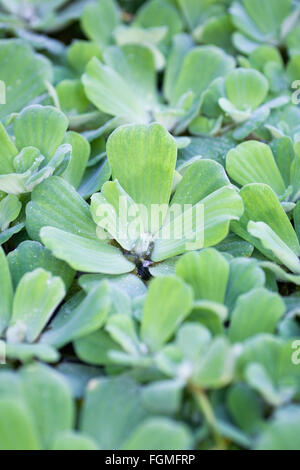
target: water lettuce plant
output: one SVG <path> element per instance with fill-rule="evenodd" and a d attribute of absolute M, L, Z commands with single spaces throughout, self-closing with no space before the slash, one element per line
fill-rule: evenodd
<path fill-rule="evenodd" d="M 300 83 L 300 7 L 295 0 L 0 0 L 0 450 L 102 450 L 107 463 L 127 463 L 118 451 L 168 451 L 237 450 L 300 450 Z"/>

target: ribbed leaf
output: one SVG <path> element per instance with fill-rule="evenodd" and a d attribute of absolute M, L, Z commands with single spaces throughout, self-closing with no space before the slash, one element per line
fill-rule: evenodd
<path fill-rule="evenodd" d="M 126 122 L 131 122 L 144 123 L 149 121 L 149 117 L 145 109 L 143 101 L 136 95 L 134 90 L 126 80 L 110 67 L 101 63 L 97 58 L 93 58 L 87 66 L 86 71 L 82 78 L 86 95 L 95 106 L 100 110 L 108 114 L 119 117 L 124 118 Z"/>
<path fill-rule="evenodd" d="M 183 94 L 189 91 L 194 92 L 196 97 L 200 97 L 201 93 L 207 89 L 214 79 L 224 76 L 234 67 L 234 59 L 226 54 L 225 55 L 224 51 L 213 46 L 202 46 L 193 49 L 186 55 L 178 77 L 176 85 L 174 88 L 171 99 L 172 104 L 176 104 Z"/>
<path fill-rule="evenodd" d="M 0 450 L 38 450 L 40 446 L 38 437 L 38 433 L 34 425 L 30 411 L 28 409 L 22 400 L 11 397 L 0 398 L 0 411 L 1 415 L 0 428 Z"/>
<path fill-rule="evenodd" d="M 52 227 L 44 227 L 41 231 L 41 238 L 45 246 L 58 258 L 68 263 L 74 269 L 92 273 L 121 274 L 129 272 L 134 269 L 134 265 L 128 261 L 122 254 L 120 250 L 100 240 L 93 240 Z"/>
<path fill-rule="evenodd" d="M 186 254 L 180 259 L 176 265 L 176 274 L 184 279 L 193 289 L 196 300 L 203 299 L 223 303 L 226 291 L 227 283 L 229 272 L 229 264 L 223 256 L 214 249 L 205 249 L 197 253 L 195 252 Z"/>
<path fill-rule="evenodd" d="M 146 417 L 146 413 L 141 403 L 141 387 L 131 379 L 127 377 L 118 377 L 116 378 L 109 378 L 93 381 L 89 384 L 86 397 L 82 411 L 80 423 L 80 429 L 86 434 L 91 437 L 97 442 L 101 449 L 117 449 L 121 447 L 130 434 Z M 110 406 L 113 402 L 114 406 Z"/>
<path fill-rule="evenodd" d="M 263 184 L 253 184 L 245 185 L 240 192 L 245 208 L 244 213 L 240 221 L 232 223 L 232 228 L 234 232 L 254 245 L 268 257 L 273 255 L 263 247 L 259 241 L 249 234 L 247 228 L 249 220 L 256 222 L 263 222 L 268 225 L 287 246 L 298 256 L 300 255 L 300 249 L 297 237 L 288 217 L 281 206 L 280 203 L 272 189 L 268 186 Z"/>
<path fill-rule="evenodd" d="M 32 194 L 32 201 L 26 205 L 26 227 L 29 234 L 32 239 L 39 240 L 40 230 L 43 226 L 52 226 L 97 241 L 96 226 L 92 219 L 88 205 L 79 195 L 72 186 L 60 177 L 51 177 L 35 188 Z"/>
<path fill-rule="evenodd" d="M 150 418 L 137 427 L 137 428 L 128 438 L 122 448 L 126 450 L 177 450 L 190 449 L 192 444 L 192 437 L 188 429 L 185 425 L 166 418 Z"/>
<path fill-rule="evenodd" d="M 110 137 L 107 143 L 107 152 L 108 160 L 112 169 L 113 178 L 117 179 L 122 187 L 136 203 L 145 205 L 149 211 L 152 204 L 168 204 L 170 197 L 176 160 L 177 150 L 176 142 L 173 138 L 161 125 L 154 123 L 149 126 L 137 125 L 133 125 L 123 126 L 117 129 Z"/>
<path fill-rule="evenodd" d="M 20 374 L 25 398 L 35 423 L 35 428 L 37 429 L 39 437 L 45 449 L 50 446 L 55 435 L 59 432 L 71 429 L 73 425 L 74 415 L 73 403 L 70 391 L 68 386 L 61 375 L 52 368 L 41 364 L 34 364 L 22 369 Z"/>
<path fill-rule="evenodd" d="M 274 333 L 280 319 L 283 316 L 285 309 L 284 303 L 279 295 L 262 288 L 254 289 L 243 295 L 238 299 L 232 315 L 229 331 L 229 338 L 234 342 L 241 342 L 250 337 L 262 333 Z"/>
<path fill-rule="evenodd" d="M 99 1 L 88 4 L 84 10 L 81 19 L 81 25 L 84 32 L 90 40 L 97 42 L 102 46 L 104 46 L 108 44 L 112 38 L 112 33 L 119 21 L 119 14 L 114 0 L 97 0 Z"/>
<path fill-rule="evenodd" d="M 230 177 L 242 186 L 249 183 L 264 183 L 270 186 L 279 196 L 284 194 L 285 190 L 285 184 L 277 166 L 271 150 L 269 146 L 263 143 L 255 141 L 248 141 L 239 145 L 234 149 L 230 150 L 226 158 L 226 169 Z"/>
<path fill-rule="evenodd" d="M 193 297 L 191 288 L 184 283 L 180 278 L 172 276 L 163 276 L 155 279 L 150 284 L 144 307 L 143 317 L 142 315 L 141 334 L 142 340 L 149 346 L 152 351 L 158 350 L 167 341 L 168 341 L 175 332 L 177 327 L 185 318 L 189 314 L 192 307 L 192 299 Z"/>
<path fill-rule="evenodd" d="M 49 106 L 44 107 L 39 105 L 34 105 L 26 108 L 21 112 L 15 121 L 14 128 L 17 148 L 20 150 L 25 147 L 32 146 L 39 149 L 42 154 L 49 161 L 62 142 L 66 131 L 68 127 L 68 121 L 64 114 L 56 108 Z"/>
<path fill-rule="evenodd" d="M 41 341 L 56 347 L 61 347 L 69 342 L 80 338 L 93 332 L 101 327 L 105 321 L 110 309 L 110 294 L 108 282 L 104 281 L 100 285 L 93 288 L 84 299 L 67 317 L 63 308 L 52 321 L 50 330 L 43 335 Z"/>
<path fill-rule="evenodd" d="M 48 272 L 43 269 L 39 268 L 34 271 L 24 275 L 18 285 L 14 299 L 13 306 L 13 312 L 10 323 L 10 327 L 7 333 L 8 340 L 12 342 L 18 342 L 24 340 L 31 342 L 35 341 L 48 321 L 65 294 L 65 290 L 63 282 L 59 277 L 54 277 Z"/>
<path fill-rule="evenodd" d="M 1 41 L 0 50 L 0 78 L 6 85 L 6 105 L 1 105 L 0 114 L 1 121 L 6 116 L 14 112 L 18 112 L 22 109 L 35 98 L 42 94 L 46 89 L 45 81 L 52 81 L 52 72 L 50 62 L 44 57 L 36 55 L 28 45 L 27 43 L 20 40 L 9 39 Z"/>
<path fill-rule="evenodd" d="M 227 97 L 232 104 L 239 110 L 255 110 L 264 100 L 267 94 L 269 86 L 266 78 L 259 71 L 252 69 L 244 69 L 236 69 L 228 74 L 225 79 L 225 86 Z"/>
<path fill-rule="evenodd" d="M 45 248 L 38 242 L 26 240 L 18 245 L 18 246 L 15 250 L 10 252 L 7 257 L 14 286 L 16 288 L 23 275 L 38 268 L 42 268 L 52 273 L 52 275 L 61 277 L 64 282 L 67 290 L 68 289 L 73 280 L 75 273 L 67 264 L 59 260 L 52 255 L 50 251 Z"/>

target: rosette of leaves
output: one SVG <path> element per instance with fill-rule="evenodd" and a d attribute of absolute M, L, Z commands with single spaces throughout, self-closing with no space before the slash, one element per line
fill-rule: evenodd
<path fill-rule="evenodd" d="M 13 286 L 7 260 L 2 249 L 0 250 L 1 261 L 1 292 L 3 301 L 1 305 L 0 324 L 0 333 L 6 344 L 6 355 L 8 359 L 14 359 L 27 360 L 35 356 L 50 362 L 55 362 L 58 358 L 57 352 L 52 348 L 48 346 L 40 346 L 36 342 L 41 332 L 56 308 L 63 299 L 65 294 L 65 287 L 61 278 L 54 276 L 49 272 L 41 268 L 38 268 L 31 272 L 26 273 L 20 280 L 14 292 Z M 33 290 L 35 293 L 34 297 L 32 294 Z"/>
<path fill-rule="evenodd" d="M 299 8 L 293 4 L 292 0 L 275 0 L 271 1 L 265 0 L 240 0 L 233 3 L 229 9 L 232 22 L 239 32 L 233 33 L 233 41 L 236 48 L 244 53 L 249 54 L 260 45 L 273 45 L 280 46 L 284 44 L 287 37 L 296 26 L 299 18 Z"/>
<path fill-rule="evenodd" d="M 5 342 L 6 356 L 8 361 L 17 359 L 23 362 L 27 362 L 35 357 L 48 362 L 55 362 L 60 358 L 58 349 L 71 341 L 86 335 L 101 327 L 111 309 L 111 290 L 108 282 L 104 281 L 90 289 L 86 296 L 81 290 L 71 298 L 69 302 L 62 305 L 57 314 L 58 319 L 52 317 L 65 295 L 73 280 L 75 273 L 67 264 L 53 257 L 51 253 L 37 242 L 25 241 L 5 258 L 3 251 L 1 251 L 1 271 L 3 304 L 0 317 L 1 336 Z M 43 337 L 50 338 L 56 341 L 45 341 Z"/>
<path fill-rule="evenodd" d="M 178 134 L 185 130 L 194 117 L 198 115 L 202 99 L 202 95 L 216 78 L 225 76 L 234 66 L 234 59 L 219 48 L 212 46 L 205 46 L 193 47 L 190 38 L 184 34 L 174 37 L 174 44 L 169 57 L 164 77 L 163 96 L 157 93 L 155 66 L 151 52 L 147 46 L 129 44 L 119 47 L 114 46 L 106 49 L 103 54 L 103 64 L 95 58 L 90 61 L 82 78 L 85 92 L 90 101 L 101 111 L 118 118 L 120 123 L 148 123 L 154 121 L 160 122 L 168 129 L 172 129 Z"/>
<path fill-rule="evenodd" d="M 37 185 L 53 174 L 57 172 L 74 186 L 78 187 L 83 176 L 90 152 L 90 147 L 85 138 L 74 132 L 66 132 L 68 127 L 68 121 L 64 114 L 54 107 L 35 105 L 26 108 L 15 118 L 13 124 L 14 136 L 10 137 L 3 125 L 0 125 L 1 154 L 0 159 L 0 190 L 9 195 L 1 201 L 2 210 L 1 239 L 2 243 L 22 228 L 23 221 L 22 216 L 17 224 L 9 229 L 9 224 L 19 216 L 22 202 L 27 202 L 28 196 Z"/>
<path fill-rule="evenodd" d="M 63 376 L 54 369 L 40 363 L 22 367 L 18 372 L 8 370 L 0 372 L 0 406 L 2 419 L 0 426 L 0 448 L 5 450 L 96 450 L 98 447 L 95 441 L 82 433 L 74 430 L 75 418 L 75 406 L 69 385 Z"/>
<path fill-rule="evenodd" d="M 68 126 L 68 121 L 64 114 L 56 108 L 48 106 L 32 105 L 24 109 L 14 120 L 14 136 L 10 137 L 2 124 L 1 127 L 1 138 L 2 150 L 1 155 L 0 188 L 4 193 L 17 195 L 29 193 L 42 181 L 50 176 L 60 167 L 60 172 L 66 180 L 77 188 L 82 178 L 89 155 L 89 144 L 82 136 L 74 132 L 66 133 Z"/>
<path fill-rule="evenodd" d="M 231 186 L 222 166 L 210 160 L 201 160 L 196 162 L 187 169 L 177 185 L 173 197 L 172 190 L 177 153 L 176 142 L 168 132 L 159 124 L 154 123 L 149 126 L 139 125 L 129 125 L 118 128 L 110 137 L 107 144 L 108 161 L 112 169 L 113 181 L 105 183 L 101 192 L 93 195 L 90 208 L 66 181 L 56 177 L 50 178 L 38 186 L 32 193 L 32 202 L 27 205 L 27 231 L 33 239 L 40 239 L 60 259 L 64 260 L 77 270 L 93 273 L 121 274 L 144 268 L 195 248 L 195 244 L 190 248 L 189 242 L 201 243 L 204 236 L 204 246 L 211 246 L 220 242 L 228 233 L 230 220 L 239 219 L 243 211 L 243 205 L 235 189 Z M 138 212 L 133 219 L 139 221 L 138 228 L 129 233 L 125 228 L 132 221 L 132 217 L 124 222 L 118 208 L 121 197 L 126 200 L 128 206 L 143 205 L 147 210 L 146 218 Z M 152 205 L 163 205 L 164 209 L 161 218 L 151 225 L 147 225 Z M 188 216 L 191 223 L 192 233 L 184 233 L 182 237 L 173 236 Z M 102 205 L 110 207 L 116 217 L 107 224 L 106 217 L 101 216 Z M 204 209 L 204 227 L 196 226 L 197 210 L 200 206 Z M 183 209 L 181 215 L 171 216 L 173 203 Z M 118 246 L 113 246 L 110 240 L 115 240 Z M 168 238 L 163 235 L 166 231 L 171 234 Z"/>

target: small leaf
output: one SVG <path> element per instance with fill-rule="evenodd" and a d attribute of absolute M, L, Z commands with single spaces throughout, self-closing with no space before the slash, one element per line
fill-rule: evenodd
<path fill-rule="evenodd" d="M 192 444 L 192 437 L 189 430 L 185 425 L 166 418 L 150 418 L 138 426 L 136 430 L 131 434 L 125 443 L 122 448 L 126 450 L 183 450 L 190 449 Z"/>
<path fill-rule="evenodd" d="M 168 204 L 170 198 L 176 161 L 177 149 L 176 143 L 174 139 L 161 125 L 154 123 L 149 126 L 137 125 L 131 125 L 119 127 L 109 138 L 107 144 L 107 154 L 109 163 L 112 169 L 112 175 L 115 180 L 116 178 L 122 187 L 137 204 L 144 204 L 149 212 L 152 204 Z"/>
<path fill-rule="evenodd" d="M 190 287 L 185 284 L 180 278 L 173 276 L 163 276 L 155 279 L 151 282 L 145 302 L 141 328 L 141 336 L 143 341 L 150 347 L 152 351 L 156 351 L 162 347 L 164 343 L 168 341 L 175 332 L 177 327 L 185 318 L 189 314 L 192 307 L 192 292 Z"/>
<path fill-rule="evenodd" d="M 68 263 L 73 269 L 93 273 L 102 272 L 108 274 L 121 274 L 130 272 L 134 269 L 134 265 L 125 258 L 119 249 L 100 240 L 94 240 L 67 232 L 53 227 L 43 227 L 40 233 L 44 245 L 58 258 Z"/>
<path fill-rule="evenodd" d="M 40 56 L 34 53 L 27 43 L 17 39 L 1 40 L 0 55 L 0 78 L 6 85 L 6 104 L 1 104 L 0 117 L 1 120 L 10 114 L 21 110 L 33 100 L 47 90 L 45 82 L 52 80 L 52 70 L 50 62 L 44 56 Z"/>
<path fill-rule="evenodd" d="M 96 233 L 96 226 L 93 222 L 88 204 L 82 199 L 71 185 L 59 177 L 50 177 L 33 190 L 31 202 L 26 205 L 26 228 L 31 238 L 35 240 L 40 240 L 40 231 L 43 226 L 51 226 L 94 240 L 98 240 Z"/>
<path fill-rule="evenodd" d="M 67 384 L 61 375 L 53 369 L 48 366 L 40 364 L 34 364 L 22 369 L 20 373 L 25 398 L 31 413 L 33 417 L 38 434 L 45 448 L 49 447 L 56 433 L 70 429 L 73 425 L 74 415 L 74 407 L 70 391 Z"/>
<path fill-rule="evenodd" d="M 104 281 L 97 288 L 97 286 L 91 290 L 77 307 L 73 309 L 67 316 L 63 308 L 51 323 L 48 331 L 43 334 L 41 341 L 44 343 L 60 348 L 71 341 L 82 337 L 89 334 L 98 329 L 103 325 L 109 312 L 110 306 L 110 295 L 108 283 Z"/>
<path fill-rule="evenodd" d="M 269 292 L 268 290 L 261 288 L 254 289 L 239 297 L 232 315 L 229 331 L 229 338 L 234 342 L 241 342 L 250 337 L 260 333 L 274 333 L 280 319 L 283 315 L 285 311 L 285 307 L 281 298 L 278 294 Z"/>
<path fill-rule="evenodd" d="M 38 438 L 38 433 L 34 425 L 30 411 L 28 409 L 21 399 L 17 399 L 13 397 L 0 398 L 0 411 L 1 415 L 0 430 L 0 450 L 38 450 L 40 446 Z"/>
<path fill-rule="evenodd" d="M 16 288 L 23 275 L 38 268 L 42 268 L 52 273 L 53 276 L 59 276 L 64 282 L 67 290 L 69 287 L 73 280 L 75 273 L 67 264 L 54 257 L 49 250 L 48 250 L 39 243 L 34 241 L 26 240 L 18 245 L 18 246 L 15 250 L 10 252 L 7 257 L 14 287 Z"/>
<path fill-rule="evenodd" d="M 68 450 L 69 451 L 85 450 L 83 451 L 91 450 L 98 450 L 98 446 L 96 444 L 92 439 L 81 433 L 73 431 L 66 431 L 60 433 L 56 435 L 51 447 L 51 450 L 58 451 Z"/>
<path fill-rule="evenodd" d="M 26 108 L 19 114 L 14 123 L 14 129 L 17 147 L 20 150 L 25 147 L 32 146 L 39 149 L 42 155 L 49 161 L 56 151 L 63 140 L 66 131 L 68 127 L 68 121 L 64 114 L 56 108 L 48 106 L 33 105 Z"/>
<path fill-rule="evenodd" d="M 141 403 L 141 387 L 130 378 L 121 376 L 114 378 L 108 378 L 97 380 L 93 380 L 88 384 L 86 398 L 82 410 L 80 422 L 80 430 L 95 440 L 101 449 L 119 449 L 130 434 L 146 417 L 146 413 Z M 114 402 L 114 406 L 110 405 Z"/>
<path fill-rule="evenodd" d="M 196 300 L 205 299 L 221 303 L 223 303 L 226 291 L 227 283 L 229 272 L 229 264 L 223 256 L 213 249 L 205 249 L 197 253 L 195 252 L 189 253 L 180 258 L 176 265 L 176 274 L 184 279 L 193 289 Z"/>
<path fill-rule="evenodd" d="M 227 96 L 230 102 L 239 110 L 245 111 L 250 110 L 255 110 L 264 100 L 268 91 L 268 81 L 261 73 L 253 69 L 244 69 L 240 68 L 232 71 L 225 77 L 225 87 Z"/>
<path fill-rule="evenodd" d="M 56 308 L 63 298 L 65 294 L 65 289 L 62 280 L 58 277 L 54 277 L 48 272 L 43 269 L 39 268 L 34 271 L 24 275 L 18 285 L 14 299 L 13 306 L 13 312 L 10 323 L 10 327 L 6 334 L 10 342 L 19 342 L 25 339 L 29 342 L 34 342 L 37 338 L 48 321 Z"/>
<path fill-rule="evenodd" d="M 14 195 L 9 195 L 0 201 L 0 231 L 4 231 L 5 230 L 9 227 L 10 223 L 14 221 L 18 216 L 21 210 L 22 206 L 22 205 L 18 198 Z"/>
<path fill-rule="evenodd" d="M 276 164 L 271 150 L 269 146 L 263 143 L 255 141 L 248 141 L 239 145 L 234 149 L 230 150 L 226 158 L 226 169 L 230 177 L 242 186 L 249 183 L 263 183 L 269 185 L 275 192 L 279 196 L 284 194 L 286 188 L 285 184 Z"/>

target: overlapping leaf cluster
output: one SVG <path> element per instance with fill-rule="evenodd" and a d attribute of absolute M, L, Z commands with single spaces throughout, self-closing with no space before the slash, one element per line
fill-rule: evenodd
<path fill-rule="evenodd" d="M 5 84 L 5 98 L 0 106 L 0 355 L 0 449 L 92 450 L 97 449 L 300 449 L 300 3 L 296 0 L 156 0 L 140 1 L 88 0 L 0 0 L 0 80 Z M 121 196 L 128 207 L 165 205 L 163 217 L 149 230 L 145 214 L 139 213 L 137 231 L 125 232 L 131 218 L 123 219 L 118 211 Z M 190 249 L 190 236 L 164 238 L 164 230 L 176 234 L 185 216 L 191 221 L 194 240 L 204 241 Z M 107 204 L 118 213 L 123 225 L 117 227 L 113 216 L 108 225 L 99 214 Z M 203 206 L 204 224 L 200 226 L 193 210 Z M 184 214 L 172 216 L 175 205 L 181 207 Z"/>

